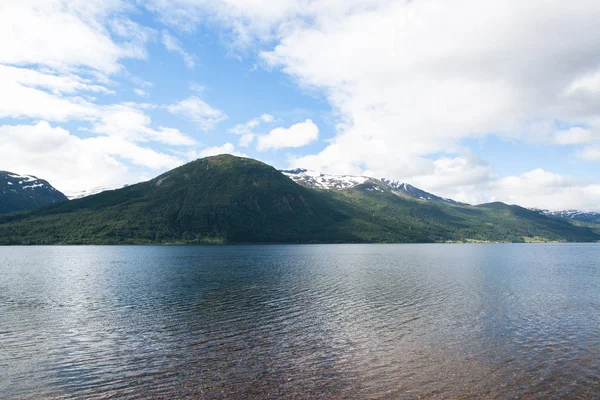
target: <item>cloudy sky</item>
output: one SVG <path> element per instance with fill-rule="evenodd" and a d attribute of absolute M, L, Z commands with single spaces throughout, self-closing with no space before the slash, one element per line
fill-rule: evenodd
<path fill-rule="evenodd" d="M 99 186 L 116 187 L 146 179 L 191 160 L 213 154 L 228 153 L 256 158 L 280 168 L 301 167 L 332 173 L 352 173 L 401 180 L 440 195 L 472 203 L 497 201 L 548 208 L 575 208 L 600 211 L 600 3 L 596 0 L 557 1 L 553 0 L 395 0 L 0 0 L 0 169 L 42 177 L 67 194 Z"/>

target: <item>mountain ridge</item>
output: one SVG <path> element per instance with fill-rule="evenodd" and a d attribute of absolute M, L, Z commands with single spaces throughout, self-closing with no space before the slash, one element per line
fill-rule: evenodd
<path fill-rule="evenodd" d="M 380 180 L 368 180 L 342 190 L 319 190 L 300 185 L 273 167 L 255 160 L 227 155 L 199 159 L 164 173 L 148 181 L 74 200 L 45 206 L 36 210 L 0 215 L 0 244 L 113 244 L 196 243 L 405 243 L 459 241 L 598 241 L 600 236 L 589 229 L 518 207 L 497 203 L 475 206 L 421 200 L 396 190 Z"/>
<path fill-rule="evenodd" d="M 584 211 L 573 209 L 554 210 L 535 208 L 531 208 L 532 211 L 535 211 L 547 216 L 568 219 L 576 221 L 591 223 L 596 223 L 600 224 L 600 212 Z"/>
<path fill-rule="evenodd" d="M 279 170 L 285 175 L 299 184 L 307 187 L 328 190 L 345 190 L 370 181 L 373 183 L 382 185 L 394 192 L 402 193 L 416 199 L 427 201 L 440 202 L 461 205 L 467 205 L 466 203 L 462 203 L 454 200 L 438 196 L 425 191 L 405 182 L 391 180 L 386 178 L 376 178 L 365 176 L 327 174 L 300 168 L 295 169 Z"/>
<path fill-rule="evenodd" d="M 68 200 L 66 196 L 56 189 L 47 181 L 32 175 L 22 175 L 7 171 L 0 171 L 0 213 L 4 213 L 32 209 L 45 205 Z"/>

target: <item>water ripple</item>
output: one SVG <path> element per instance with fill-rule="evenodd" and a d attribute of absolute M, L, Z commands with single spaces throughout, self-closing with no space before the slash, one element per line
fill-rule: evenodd
<path fill-rule="evenodd" d="M 600 281 L 599 245 L 343 245 L 331 246 L 141 247 L 48 247 L 0 248 L 0 371 L 0 397 L 10 399 L 201 398 L 314 399 L 474 398 L 600 398 L 600 317 L 598 313 Z"/>

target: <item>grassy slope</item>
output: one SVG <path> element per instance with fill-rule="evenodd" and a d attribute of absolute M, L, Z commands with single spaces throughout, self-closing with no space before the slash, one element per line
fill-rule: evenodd
<path fill-rule="evenodd" d="M 420 242 L 454 240 L 459 241 L 500 241 L 521 242 L 529 238 L 538 237 L 546 240 L 597 241 L 600 237 L 589 229 L 575 227 L 568 222 L 547 217 L 521 207 L 508 205 L 501 203 L 493 203 L 479 206 L 449 205 L 418 200 L 388 192 L 366 192 L 359 186 L 351 190 L 337 194 L 338 200 L 351 208 L 351 215 L 360 216 L 344 223 L 365 241 L 387 241 Z M 378 226 L 378 230 L 368 229 L 368 226 L 357 226 L 365 221 Z"/>
<path fill-rule="evenodd" d="M 525 236 L 553 240 L 594 241 L 600 238 L 588 229 L 574 227 L 567 222 L 554 219 L 520 208 L 497 203 L 478 207 L 445 205 L 422 201 L 388 192 L 368 192 L 361 186 L 342 192 L 320 191 L 299 186 L 272 167 L 254 160 L 229 156 L 218 156 L 198 160 L 168 172 L 150 181 L 72 201 L 45 207 L 37 210 L 0 216 L 0 244 L 107 243 L 250 243 L 378 242 L 429 242 L 451 240 L 523 241 Z"/>

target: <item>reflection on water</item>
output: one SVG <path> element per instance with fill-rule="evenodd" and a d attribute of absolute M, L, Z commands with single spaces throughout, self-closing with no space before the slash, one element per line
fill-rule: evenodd
<path fill-rule="evenodd" d="M 151 397 L 242 398 L 397 398 L 434 397 L 539 398 L 558 397 L 598 398 L 600 391 L 600 245 L 372 245 L 136 247 L 0 247 L 0 398 L 147 398 Z"/>

